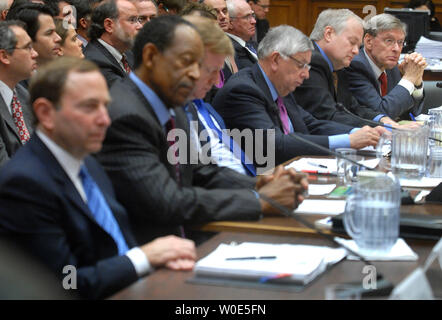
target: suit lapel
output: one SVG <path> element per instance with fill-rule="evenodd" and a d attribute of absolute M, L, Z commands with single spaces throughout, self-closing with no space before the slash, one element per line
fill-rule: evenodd
<path fill-rule="evenodd" d="M 126 74 L 126 73 L 121 67 L 119 63 L 109 51 L 99 42 L 95 40 L 91 42 L 91 43 L 96 46 L 96 47 L 109 61 L 110 62 L 120 71 L 121 75 L 125 76 Z"/>
<path fill-rule="evenodd" d="M 334 77 L 329 65 L 325 59 L 322 55 L 316 43 L 313 42 L 313 43 L 315 50 L 311 53 L 315 56 L 315 60 L 322 65 L 320 68 L 321 70 L 325 70 L 326 74 L 325 74 L 328 84 L 328 90 L 333 93 L 334 101 L 338 101 L 337 93 L 338 89 L 339 81 L 337 81 L 336 88 L 334 82 Z M 313 61 L 313 57 L 312 55 L 312 59 Z"/>
<path fill-rule="evenodd" d="M 1 116 L 4 120 L 8 129 L 17 139 L 20 143 L 21 145 L 21 139 L 20 141 L 18 130 L 14 122 L 11 114 L 9 111 L 10 106 L 7 106 L 3 99 L 0 99 L 0 114 Z"/>
<path fill-rule="evenodd" d="M 371 82 L 375 87 L 378 93 L 379 91 L 380 93 L 380 84 L 377 78 L 376 78 L 372 68 L 362 48 L 361 47 L 359 55 L 360 59 L 360 60 L 366 69 L 369 77 L 369 79 Z M 387 72 L 387 76 L 388 86 L 390 85 L 388 79 L 389 79 L 388 70 Z"/>
<path fill-rule="evenodd" d="M 266 101 L 266 108 L 274 123 L 276 125 L 283 131 L 283 126 L 280 117 L 279 107 L 275 101 L 273 101 L 271 93 L 266 81 L 257 63 L 252 68 L 252 73 L 256 83 L 261 90 L 265 97 Z"/>

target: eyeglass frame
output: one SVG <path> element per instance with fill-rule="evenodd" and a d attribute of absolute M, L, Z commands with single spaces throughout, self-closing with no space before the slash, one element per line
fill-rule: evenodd
<path fill-rule="evenodd" d="M 244 16 L 239 17 L 237 16 L 229 17 L 232 19 L 247 19 L 245 20 L 250 21 L 252 18 L 256 20 L 256 14 L 253 12 Z"/>
<path fill-rule="evenodd" d="M 280 53 L 283 56 L 292 59 L 296 64 L 299 69 L 307 69 L 305 70 L 310 71 L 311 67 L 311 65 L 307 63 L 304 63 L 289 55 L 282 54 Z"/>
<path fill-rule="evenodd" d="M 8 51 L 13 50 L 11 51 L 16 50 L 26 50 L 31 53 L 34 49 L 32 43 L 30 43 L 26 46 L 21 48 L 17 47 L 7 48 L 2 49 Z"/>
<path fill-rule="evenodd" d="M 389 38 L 385 38 L 387 39 L 381 39 L 384 44 L 389 48 L 390 48 L 394 46 L 394 44 L 397 44 L 399 48 L 402 48 L 407 45 L 406 41 L 404 40 L 396 40 Z M 391 43 L 388 43 L 389 42 Z"/>

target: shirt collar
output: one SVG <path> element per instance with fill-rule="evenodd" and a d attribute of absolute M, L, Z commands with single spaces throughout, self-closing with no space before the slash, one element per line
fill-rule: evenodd
<path fill-rule="evenodd" d="M 374 74 L 376 79 L 380 78 L 379 77 L 383 72 L 372 60 L 370 56 L 369 56 L 365 50 L 365 48 L 363 48 L 363 51 L 369 63 Z"/>
<path fill-rule="evenodd" d="M 87 40 L 83 37 L 81 35 L 77 34 L 77 38 L 81 41 L 84 47 L 86 47 L 88 43 L 88 40 Z M 99 38 L 98 40 L 100 40 Z"/>
<path fill-rule="evenodd" d="M 104 46 L 119 63 L 120 63 L 123 56 L 117 49 L 112 46 L 101 39 L 98 39 L 98 42 Z"/>
<path fill-rule="evenodd" d="M 245 41 L 241 38 L 237 36 L 230 33 L 227 33 L 228 37 L 229 36 L 236 41 L 243 47 L 247 46 L 246 45 L 246 41 Z"/>
<path fill-rule="evenodd" d="M 272 96 L 272 100 L 274 101 L 278 98 L 278 94 L 274 86 L 264 71 L 258 63 L 259 68 L 265 80 L 270 91 Z"/>
<path fill-rule="evenodd" d="M 13 90 L 10 89 L 4 82 L 0 80 L 0 93 L 7 107 L 8 110 L 12 115 L 11 104 L 13 97 Z"/>
<path fill-rule="evenodd" d="M 36 133 L 38 136 L 54 156 L 61 166 L 71 179 L 73 181 L 78 178 L 78 175 L 80 171 L 80 168 L 83 163 L 83 159 L 78 159 L 73 156 L 68 152 L 58 145 L 40 130 L 36 129 Z"/>
<path fill-rule="evenodd" d="M 324 58 L 327 62 L 332 73 L 333 71 L 334 73 L 334 69 L 332 64 L 330 60 L 323 50 L 318 44 L 318 43 L 315 42 L 315 43 L 317 46 L 319 51 Z"/>
<path fill-rule="evenodd" d="M 130 78 L 140 90 L 143 94 L 150 104 L 161 125 L 164 127 L 171 117 L 172 114 L 155 92 L 140 79 L 135 75 L 135 72 L 131 72 L 129 75 Z"/>

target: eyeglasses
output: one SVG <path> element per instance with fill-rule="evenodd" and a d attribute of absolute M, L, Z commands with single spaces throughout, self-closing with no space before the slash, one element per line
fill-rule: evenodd
<path fill-rule="evenodd" d="M 231 17 L 229 18 L 245 19 L 249 21 L 253 20 L 251 19 L 256 19 L 256 16 L 254 12 L 249 14 L 248 14 L 244 16 L 238 17 Z"/>
<path fill-rule="evenodd" d="M 263 5 L 259 3 L 255 4 L 261 7 L 261 8 L 266 9 L 270 8 L 270 5 Z"/>
<path fill-rule="evenodd" d="M 32 43 L 30 43 L 24 47 L 20 48 L 18 47 L 8 48 L 4 50 L 26 50 L 30 52 L 32 52 L 33 48 L 33 47 Z"/>
<path fill-rule="evenodd" d="M 295 62 L 299 69 L 306 69 L 308 72 L 311 68 L 311 65 L 306 63 L 304 63 L 289 55 L 286 56 L 291 59 Z"/>
<path fill-rule="evenodd" d="M 126 21 L 132 24 L 142 23 L 142 21 L 140 21 L 140 17 L 136 16 L 132 16 L 130 17 L 126 20 Z"/>
<path fill-rule="evenodd" d="M 387 47 L 393 47 L 397 42 L 397 44 L 401 49 L 404 46 L 406 46 L 406 42 L 403 40 L 396 40 L 389 38 L 385 39 L 383 39 L 383 41 Z"/>

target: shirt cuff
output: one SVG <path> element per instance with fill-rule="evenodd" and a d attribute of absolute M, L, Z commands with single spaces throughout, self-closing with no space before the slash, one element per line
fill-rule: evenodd
<path fill-rule="evenodd" d="M 373 117 L 373 121 L 380 122 L 380 119 L 384 117 L 386 117 L 386 115 L 384 114 L 381 114 L 377 115 L 374 119 Z"/>
<path fill-rule="evenodd" d="M 348 134 L 342 134 L 338 135 L 328 136 L 329 142 L 329 147 L 330 149 L 343 148 L 350 148 L 350 139 Z"/>
<path fill-rule="evenodd" d="M 143 251 L 138 247 L 135 247 L 128 251 L 127 251 L 125 255 L 129 258 L 134 266 L 135 270 L 139 278 L 153 271 L 153 269 Z"/>
<path fill-rule="evenodd" d="M 410 81 L 406 79 L 402 78 L 399 82 L 399 83 L 397 84 L 402 86 L 409 91 L 409 94 L 412 95 L 412 94 L 415 89 L 415 88 L 414 84 Z"/>

